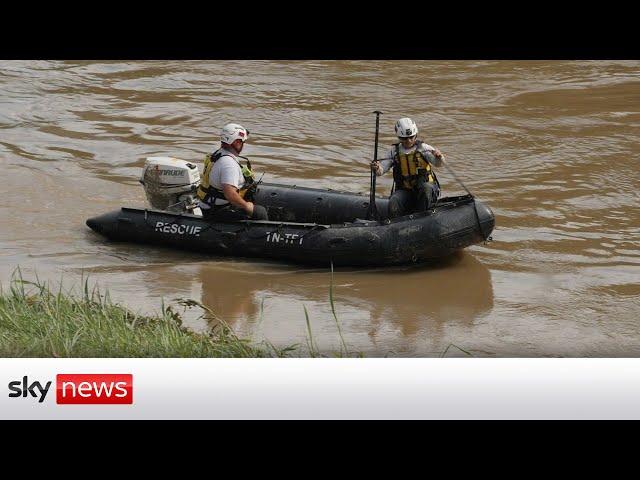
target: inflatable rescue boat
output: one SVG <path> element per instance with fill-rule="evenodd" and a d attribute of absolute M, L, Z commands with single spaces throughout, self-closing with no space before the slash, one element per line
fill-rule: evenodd
<path fill-rule="evenodd" d="M 381 266 L 424 262 L 449 255 L 464 248 L 489 240 L 495 225 L 494 215 L 490 208 L 470 195 L 441 198 L 431 210 L 391 219 L 387 215 L 388 199 L 379 197 L 375 200 L 380 221 L 366 220 L 369 204 L 369 196 L 331 190 L 265 183 L 258 184 L 254 202 L 267 208 L 270 221 L 245 220 L 229 222 L 214 221 L 203 218 L 197 206 L 195 194 L 200 179 L 197 165 L 168 157 L 153 157 L 146 160 L 141 180 L 152 208 L 123 208 L 86 220 L 91 229 L 113 241 L 135 242 L 168 246 L 220 255 L 262 258 L 321 265 Z"/>

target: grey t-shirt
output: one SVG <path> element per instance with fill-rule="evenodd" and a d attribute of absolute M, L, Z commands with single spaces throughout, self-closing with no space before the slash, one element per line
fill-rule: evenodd
<path fill-rule="evenodd" d="M 223 184 L 231 185 L 240 190 L 244 186 L 245 182 L 241 167 L 233 153 L 225 149 L 222 149 L 222 155 L 214 164 L 211 170 L 209 178 L 209 184 L 219 190 L 223 190 Z M 215 205 L 224 205 L 230 203 L 224 198 L 216 198 Z M 199 202 L 201 207 L 207 209 L 209 205 Z"/>
<path fill-rule="evenodd" d="M 407 154 L 412 152 L 419 148 L 419 150 L 428 161 L 433 165 L 438 167 L 442 165 L 442 161 L 432 153 L 436 149 L 430 145 L 423 142 L 419 147 L 417 143 L 409 149 L 405 149 L 402 144 L 399 145 L 400 153 Z M 394 145 L 388 152 L 385 157 L 379 160 L 382 168 L 382 174 L 386 173 L 393 165 L 396 155 L 396 150 Z"/>

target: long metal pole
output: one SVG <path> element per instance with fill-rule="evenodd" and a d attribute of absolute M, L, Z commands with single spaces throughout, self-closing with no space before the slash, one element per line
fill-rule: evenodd
<path fill-rule="evenodd" d="M 367 214 L 367 219 L 372 219 L 379 220 L 379 215 L 377 210 L 377 206 L 375 202 L 376 173 L 371 168 L 371 180 L 370 197 L 369 206 Z M 375 141 L 374 142 L 374 158 L 373 163 L 377 162 L 378 147 L 379 129 L 379 119 L 382 112 L 380 111 L 375 111 L 372 113 L 376 114 Z"/>

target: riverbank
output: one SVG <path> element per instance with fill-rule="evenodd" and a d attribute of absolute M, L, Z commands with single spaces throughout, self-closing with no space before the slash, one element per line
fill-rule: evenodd
<path fill-rule="evenodd" d="M 48 284 L 38 281 L 24 281 L 18 273 L 7 288 L 3 286 L 0 290 L 0 357 L 223 357 L 227 358 L 246 357 L 279 357 L 291 355 L 297 347 L 277 348 L 267 343 L 253 344 L 248 340 L 239 338 L 221 318 L 208 333 L 192 332 L 184 327 L 179 313 L 175 311 L 175 307 L 162 305 L 160 314 L 153 316 L 139 315 L 122 306 L 112 302 L 107 291 L 101 292 L 96 286 L 90 290 L 88 280 L 83 281 L 81 292 L 65 291 L 60 287 L 53 292 Z M 201 306 L 194 301 L 184 306 Z"/>

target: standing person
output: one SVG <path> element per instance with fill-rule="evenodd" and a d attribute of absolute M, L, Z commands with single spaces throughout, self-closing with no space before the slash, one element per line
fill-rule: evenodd
<path fill-rule="evenodd" d="M 252 173 L 248 166 L 242 166 L 238 158 L 249 135 L 248 131 L 239 124 L 229 123 L 222 128 L 221 135 L 221 148 L 206 156 L 202 180 L 197 192 L 200 207 L 205 217 L 223 221 L 244 220 L 248 219 L 257 220 L 269 220 L 266 208 L 245 199 L 245 195 L 254 181 Z"/>
<path fill-rule="evenodd" d="M 440 193 L 440 189 L 438 181 L 432 166 L 442 166 L 444 156 L 439 150 L 417 139 L 418 128 L 413 120 L 405 117 L 398 120 L 395 126 L 395 132 L 399 140 L 382 160 L 371 163 L 371 168 L 379 177 L 392 168 L 396 189 L 389 201 L 389 217 L 393 218 L 407 214 L 426 211 L 434 206 Z"/>

